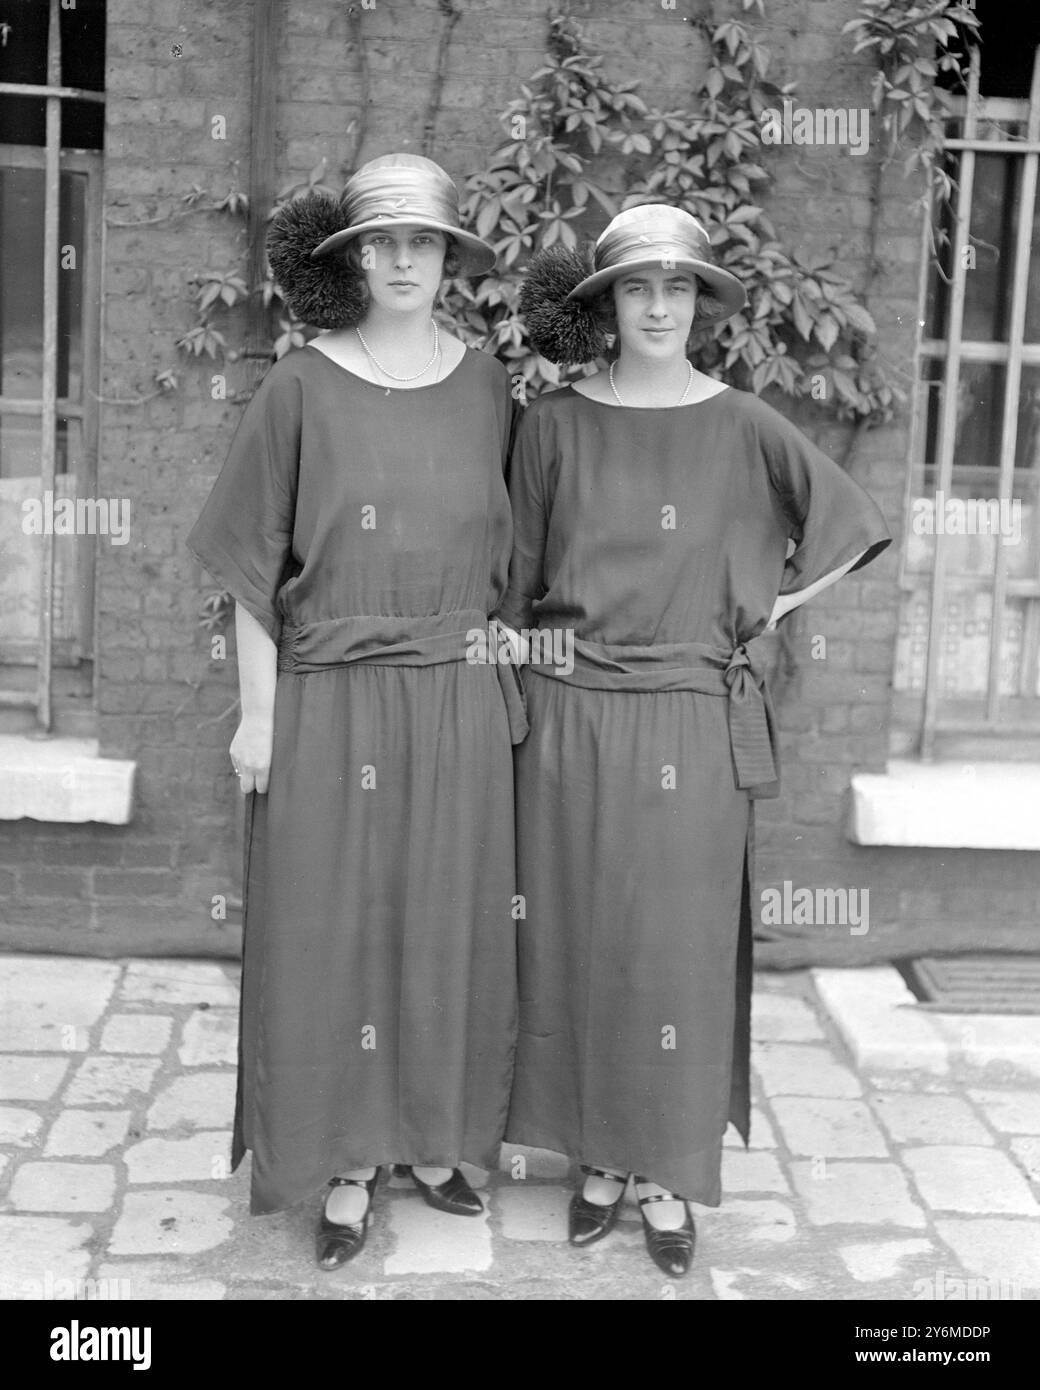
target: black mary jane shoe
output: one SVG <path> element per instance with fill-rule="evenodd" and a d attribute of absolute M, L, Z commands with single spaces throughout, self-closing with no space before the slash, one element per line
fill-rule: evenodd
<path fill-rule="evenodd" d="M 684 1202 L 685 1215 L 683 1224 L 680 1228 L 660 1230 L 649 1223 L 642 1208 L 649 1203 L 670 1200 L 683 1200 L 672 1194 L 653 1194 L 643 1198 L 638 1195 L 638 1184 L 645 1183 L 650 1180 L 636 1177 L 637 1199 L 640 1207 L 646 1245 L 651 1258 L 662 1272 L 673 1278 L 681 1278 L 687 1273 L 692 1263 L 696 1239 L 695 1227 L 688 1207 Z"/>
<path fill-rule="evenodd" d="M 455 1215 L 466 1216 L 478 1216 L 484 1212 L 483 1203 L 459 1169 L 453 1169 L 449 1179 L 438 1185 L 430 1185 L 421 1180 L 411 1166 L 399 1164 L 394 1167 L 395 1175 L 410 1176 L 427 1204 L 434 1209 Z"/>
<path fill-rule="evenodd" d="M 612 1230 L 618 1219 L 629 1175 L 622 1175 L 582 1164 L 581 1172 L 588 1176 L 598 1176 L 621 1183 L 621 1189 L 617 1199 L 611 1204 L 592 1203 L 584 1197 L 583 1189 L 575 1192 L 571 1199 L 568 1216 L 569 1242 L 576 1246 L 587 1246 L 602 1238 Z"/>
<path fill-rule="evenodd" d="M 374 1176 L 367 1180 L 339 1177 L 333 1177 L 329 1182 L 330 1187 L 349 1185 L 368 1189 L 368 1204 L 360 1222 L 349 1224 L 336 1223 L 330 1220 L 323 1209 L 316 1236 L 316 1250 L 317 1264 L 321 1269 L 329 1271 L 338 1268 L 359 1254 L 365 1245 L 374 1195 L 381 1171 L 377 1166 Z"/>

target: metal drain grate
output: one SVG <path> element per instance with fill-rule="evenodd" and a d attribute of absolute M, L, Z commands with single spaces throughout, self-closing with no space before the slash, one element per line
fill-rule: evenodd
<path fill-rule="evenodd" d="M 975 954 L 950 957 L 922 957 L 902 962 L 902 972 L 908 984 L 924 1007 L 948 1012 L 1010 1014 L 1040 1014 L 1040 955 L 1012 954 L 981 955 Z"/>

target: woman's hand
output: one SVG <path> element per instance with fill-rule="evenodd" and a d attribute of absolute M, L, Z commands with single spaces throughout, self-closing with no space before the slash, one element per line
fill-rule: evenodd
<path fill-rule="evenodd" d="M 233 766 L 239 777 L 240 789 L 244 794 L 254 791 L 263 794 L 268 790 L 273 741 L 273 721 L 256 715 L 243 717 L 230 746 L 229 751 Z"/>

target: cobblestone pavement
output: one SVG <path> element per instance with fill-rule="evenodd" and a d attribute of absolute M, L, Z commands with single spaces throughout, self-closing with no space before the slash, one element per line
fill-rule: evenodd
<path fill-rule="evenodd" d="M 248 1163 L 229 1176 L 228 1150 L 235 1078 L 237 968 L 210 962 L 86 959 L 22 955 L 4 958 L 0 975 L 0 1298 L 128 1297 L 150 1299 L 880 1299 L 1039 1298 L 1040 1285 L 1040 1088 L 1037 1077 L 995 1057 L 982 1066 L 857 1074 L 808 972 L 756 977 L 754 1024 L 755 1103 L 751 1149 L 727 1135 L 720 1209 L 695 1208 L 699 1247 L 693 1271 L 679 1283 L 661 1277 L 645 1253 L 637 1208 L 629 1200 L 616 1232 L 589 1251 L 573 1250 L 564 1239 L 570 1187 L 567 1160 L 544 1151 L 505 1147 L 497 1174 L 467 1173 L 484 1192 L 489 1210 L 479 1219 L 449 1217 L 429 1210 L 408 1180 L 383 1180 L 366 1251 L 345 1269 L 326 1275 L 312 1265 L 317 1202 L 260 1219 L 248 1215 Z"/>

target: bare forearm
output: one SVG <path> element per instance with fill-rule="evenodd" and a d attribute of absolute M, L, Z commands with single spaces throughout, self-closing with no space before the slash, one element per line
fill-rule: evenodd
<path fill-rule="evenodd" d="M 798 592 L 778 597 L 775 602 L 768 626 L 772 629 L 782 616 L 803 604 L 823 590 L 829 587 L 850 570 L 866 552 L 862 552 L 843 566 L 820 579 L 813 584 Z"/>
<path fill-rule="evenodd" d="M 277 646 L 260 624 L 241 604 L 236 604 L 235 611 L 240 697 L 243 720 L 258 720 L 269 722 L 273 720 L 276 680 Z"/>

